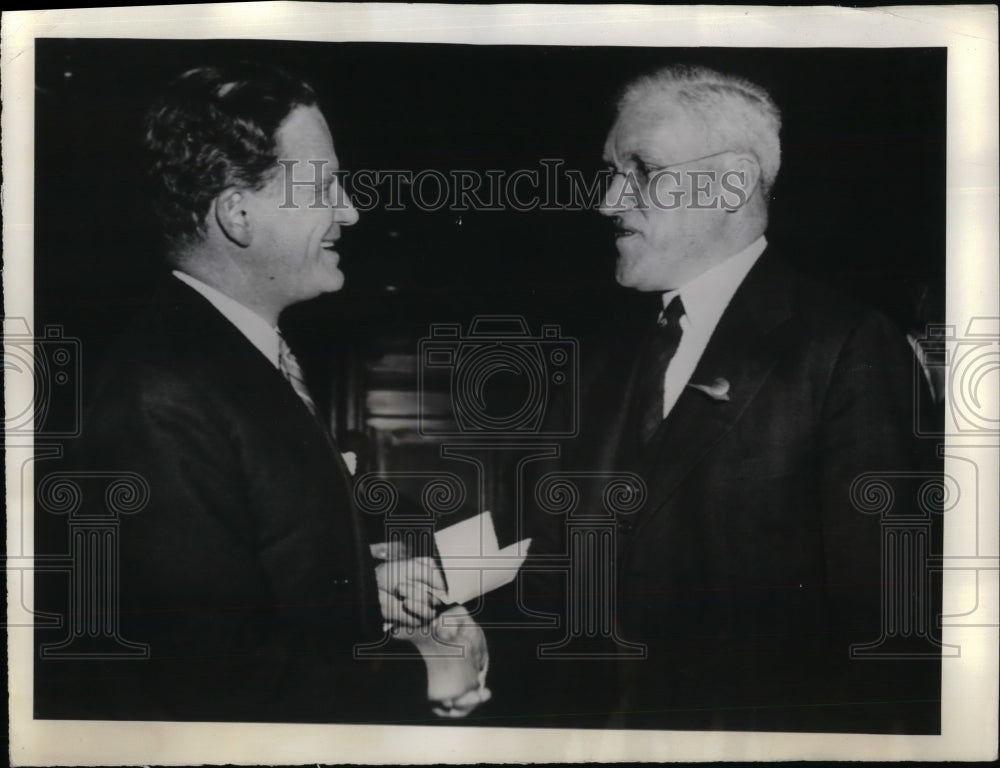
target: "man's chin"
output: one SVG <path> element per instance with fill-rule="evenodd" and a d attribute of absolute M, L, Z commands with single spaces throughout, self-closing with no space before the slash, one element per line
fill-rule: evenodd
<path fill-rule="evenodd" d="M 343 288 L 345 281 L 344 275 L 338 271 L 336 278 L 331 280 L 328 286 L 325 288 L 324 293 L 331 293 L 340 291 Z"/>
<path fill-rule="evenodd" d="M 303 291 L 301 296 L 296 303 L 306 302 L 337 292 L 341 290 L 345 282 L 343 274 L 337 270 L 336 274 L 328 273 L 317 275 L 315 279 L 310 282 L 308 289 Z"/>
<path fill-rule="evenodd" d="M 324 270 L 317 280 L 318 295 L 337 292 L 341 290 L 345 282 L 345 276 L 338 268 L 335 267 Z"/>
<path fill-rule="evenodd" d="M 625 288 L 641 292 L 662 292 L 670 289 L 663 286 L 663 280 L 656 265 L 648 258 L 624 255 L 620 250 L 616 265 L 615 278 L 617 283 Z"/>
<path fill-rule="evenodd" d="M 637 273 L 635 266 L 627 256 L 620 254 L 616 265 L 615 278 L 618 284 L 625 288 L 636 290 L 643 290 L 641 278 Z"/>

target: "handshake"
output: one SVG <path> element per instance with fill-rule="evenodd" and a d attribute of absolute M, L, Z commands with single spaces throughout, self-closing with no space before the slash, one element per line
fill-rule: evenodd
<path fill-rule="evenodd" d="M 500 550 L 490 512 L 484 513 L 436 532 L 434 538 L 441 566 L 431 557 L 415 557 L 392 544 L 376 544 L 371 547 L 374 558 L 383 561 L 376 569 L 381 608 L 386 627 L 397 638 L 411 641 L 421 653 L 428 671 L 428 697 L 434 704 L 434 713 L 443 717 L 464 717 L 492 696 L 485 683 L 489 658 L 485 635 L 462 605 L 513 580 L 524 561 L 531 542 L 527 539 Z"/>
<path fill-rule="evenodd" d="M 448 601 L 448 591 L 442 571 L 431 557 L 406 557 L 406 553 L 390 552 L 388 545 L 373 545 L 372 550 L 377 559 L 386 560 L 376 567 L 380 605 L 386 628 L 398 639 L 409 641 L 419 650 L 427 668 L 428 684 L 427 694 L 436 715 L 443 717 L 464 717 L 492 697 L 486 683 L 489 657 L 484 633 L 462 605 Z"/>

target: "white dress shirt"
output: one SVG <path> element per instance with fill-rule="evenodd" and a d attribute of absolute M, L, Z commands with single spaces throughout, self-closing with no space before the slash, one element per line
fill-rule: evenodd
<path fill-rule="evenodd" d="M 682 335 L 678 348 L 665 373 L 663 413 L 664 418 L 669 414 L 689 381 L 720 318 L 739 286 L 765 249 L 767 244 L 765 237 L 761 236 L 745 249 L 696 277 L 681 288 L 664 293 L 662 298 L 664 309 L 674 296 L 679 295 L 686 311 L 680 320 Z"/>
<path fill-rule="evenodd" d="M 245 306 L 214 288 L 187 274 L 173 269 L 173 276 L 185 283 L 201 294 L 225 317 L 280 371 L 280 338 L 278 330 L 257 314 Z M 352 450 L 341 454 L 350 475 L 356 474 L 357 456 Z"/>
<path fill-rule="evenodd" d="M 220 291 L 189 275 L 177 270 L 172 271 L 173 276 L 185 283 L 201 294 L 255 346 L 275 367 L 279 369 L 279 335 L 278 330 L 253 311 Z"/>

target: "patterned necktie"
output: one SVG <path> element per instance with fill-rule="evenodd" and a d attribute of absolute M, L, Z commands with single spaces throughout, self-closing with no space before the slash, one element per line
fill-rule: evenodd
<path fill-rule="evenodd" d="M 318 410 L 308 391 L 300 365 L 283 337 L 279 333 L 279 370 L 289 382 L 296 393 L 314 416 L 319 419 Z"/>
<path fill-rule="evenodd" d="M 680 322 L 685 310 L 679 295 L 675 295 L 661 313 L 657 323 L 658 327 L 652 339 L 646 355 L 638 396 L 639 412 L 639 433 L 643 445 L 647 445 L 657 431 L 663 419 L 665 377 L 667 369 L 677 350 L 683 333 Z"/>
<path fill-rule="evenodd" d="M 354 577 L 361 593 L 368 592 L 375 595 L 374 576 L 369 567 L 368 547 L 362 538 L 363 524 L 358 518 L 358 510 L 353 502 L 352 485 L 352 474 L 345 465 L 327 426 L 320 417 L 316 405 L 308 391 L 300 365 L 284 338 L 279 334 L 279 370 L 291 385 L 296 393 L 319 423 L 327 437 L 338 461 L 343 468 L 342 474 L 349 513 L 352 518 L 353 540 L 356 556 L 356 568 Z M 376 625 L 372 613 L 378 610 L 376 599 L 373 610 L 366 610 L 364 605 L 358 603 L 358 613 L 362 636 L 376 636 L 374 629 Z"/>

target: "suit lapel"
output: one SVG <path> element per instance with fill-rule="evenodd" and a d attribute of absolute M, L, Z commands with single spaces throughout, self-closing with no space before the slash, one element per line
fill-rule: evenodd
<path fill-rule="evenodd" d="M 586 426 L 591 438 L 584 441 L 595 452 L 586 458 L 582 465 L 606 471 L 613 471 L 634 466 L 631 460 L 635 441 L 635 415 L 633 406 L 639 381 L 642 354 L 627 363 L 619 360 L 616 354 L 602 372 L 602 385 L 594 388 L 590 395 L 593 407 L 586 409 L 585 413 L 601 413 L 600 417 Z M 607 396 L 612 392 L 620 392 L 620 402 L 615 402 Z"/>
<path fill-rule="evenodd" d="M 739 288 L 721 318 L 690 380 L 645 454 L 642 469 L 649 485 L 649 498 L 640 525 L 665 503 L 694 468 L 734 426 L 754 399 L 779 357 L 783 327 L 793 314 L 791 298 L 786 291 L 781 267 L 770 254 L 764 254 Z M 728 400 L 717 399 L 689 384 L 709 384 L 720 378 L 729 382 Z"/>
<path fill-rule="evenodd" d="M 275 411 L 290 418 L 294 414 L 298 425 L 288 425 L 289 429 L 304 436 L 317 431 L 321 433 L 340 488 L 339 498 L 330 499 L 331 507 L 346 515 L 352 526 L 350 533 L 355 565 L 355 578 L 363 597 L 359 610 L 364 633 L 373 634 L 379 626 L 372 606 L 378 605 L 370 554 L 364 535 L 364 522 L 354 502 L 353 493 L 354 482 L 345 464 L 334 437 L 325 424 L 311 412 L 279 370 L 227 319 L 205 298 L 191 287 L 172 277 L 164 283 L 156 301 L 160 304 L 163 315 L 170 324 L 185 323 L 191 325 L 186 334 L 198 344 L 210 337 L 212 345 L 227 349 L 227 358 L 224 363 L 230 376 L 240 376 L 250 397 L 264 404 L 277 402 L 283 404 Z"/>
<path fill-rule="evenodd" d="M 643 351 L 649 340 L 649 318 L 655 316 L 653 304 L 640 300 L 637 308 L 618 316 L 612 327 L 610 335 L 594 345 L 586 345 L 583 350 L 585 370 L 580 396 L 582 408 L 579 440 L 572 441 L 570 465 L 589 471 L 614 471 L 622 469 L 634 470 L 635 418 L 633 405 L 641 371 Z"/>

